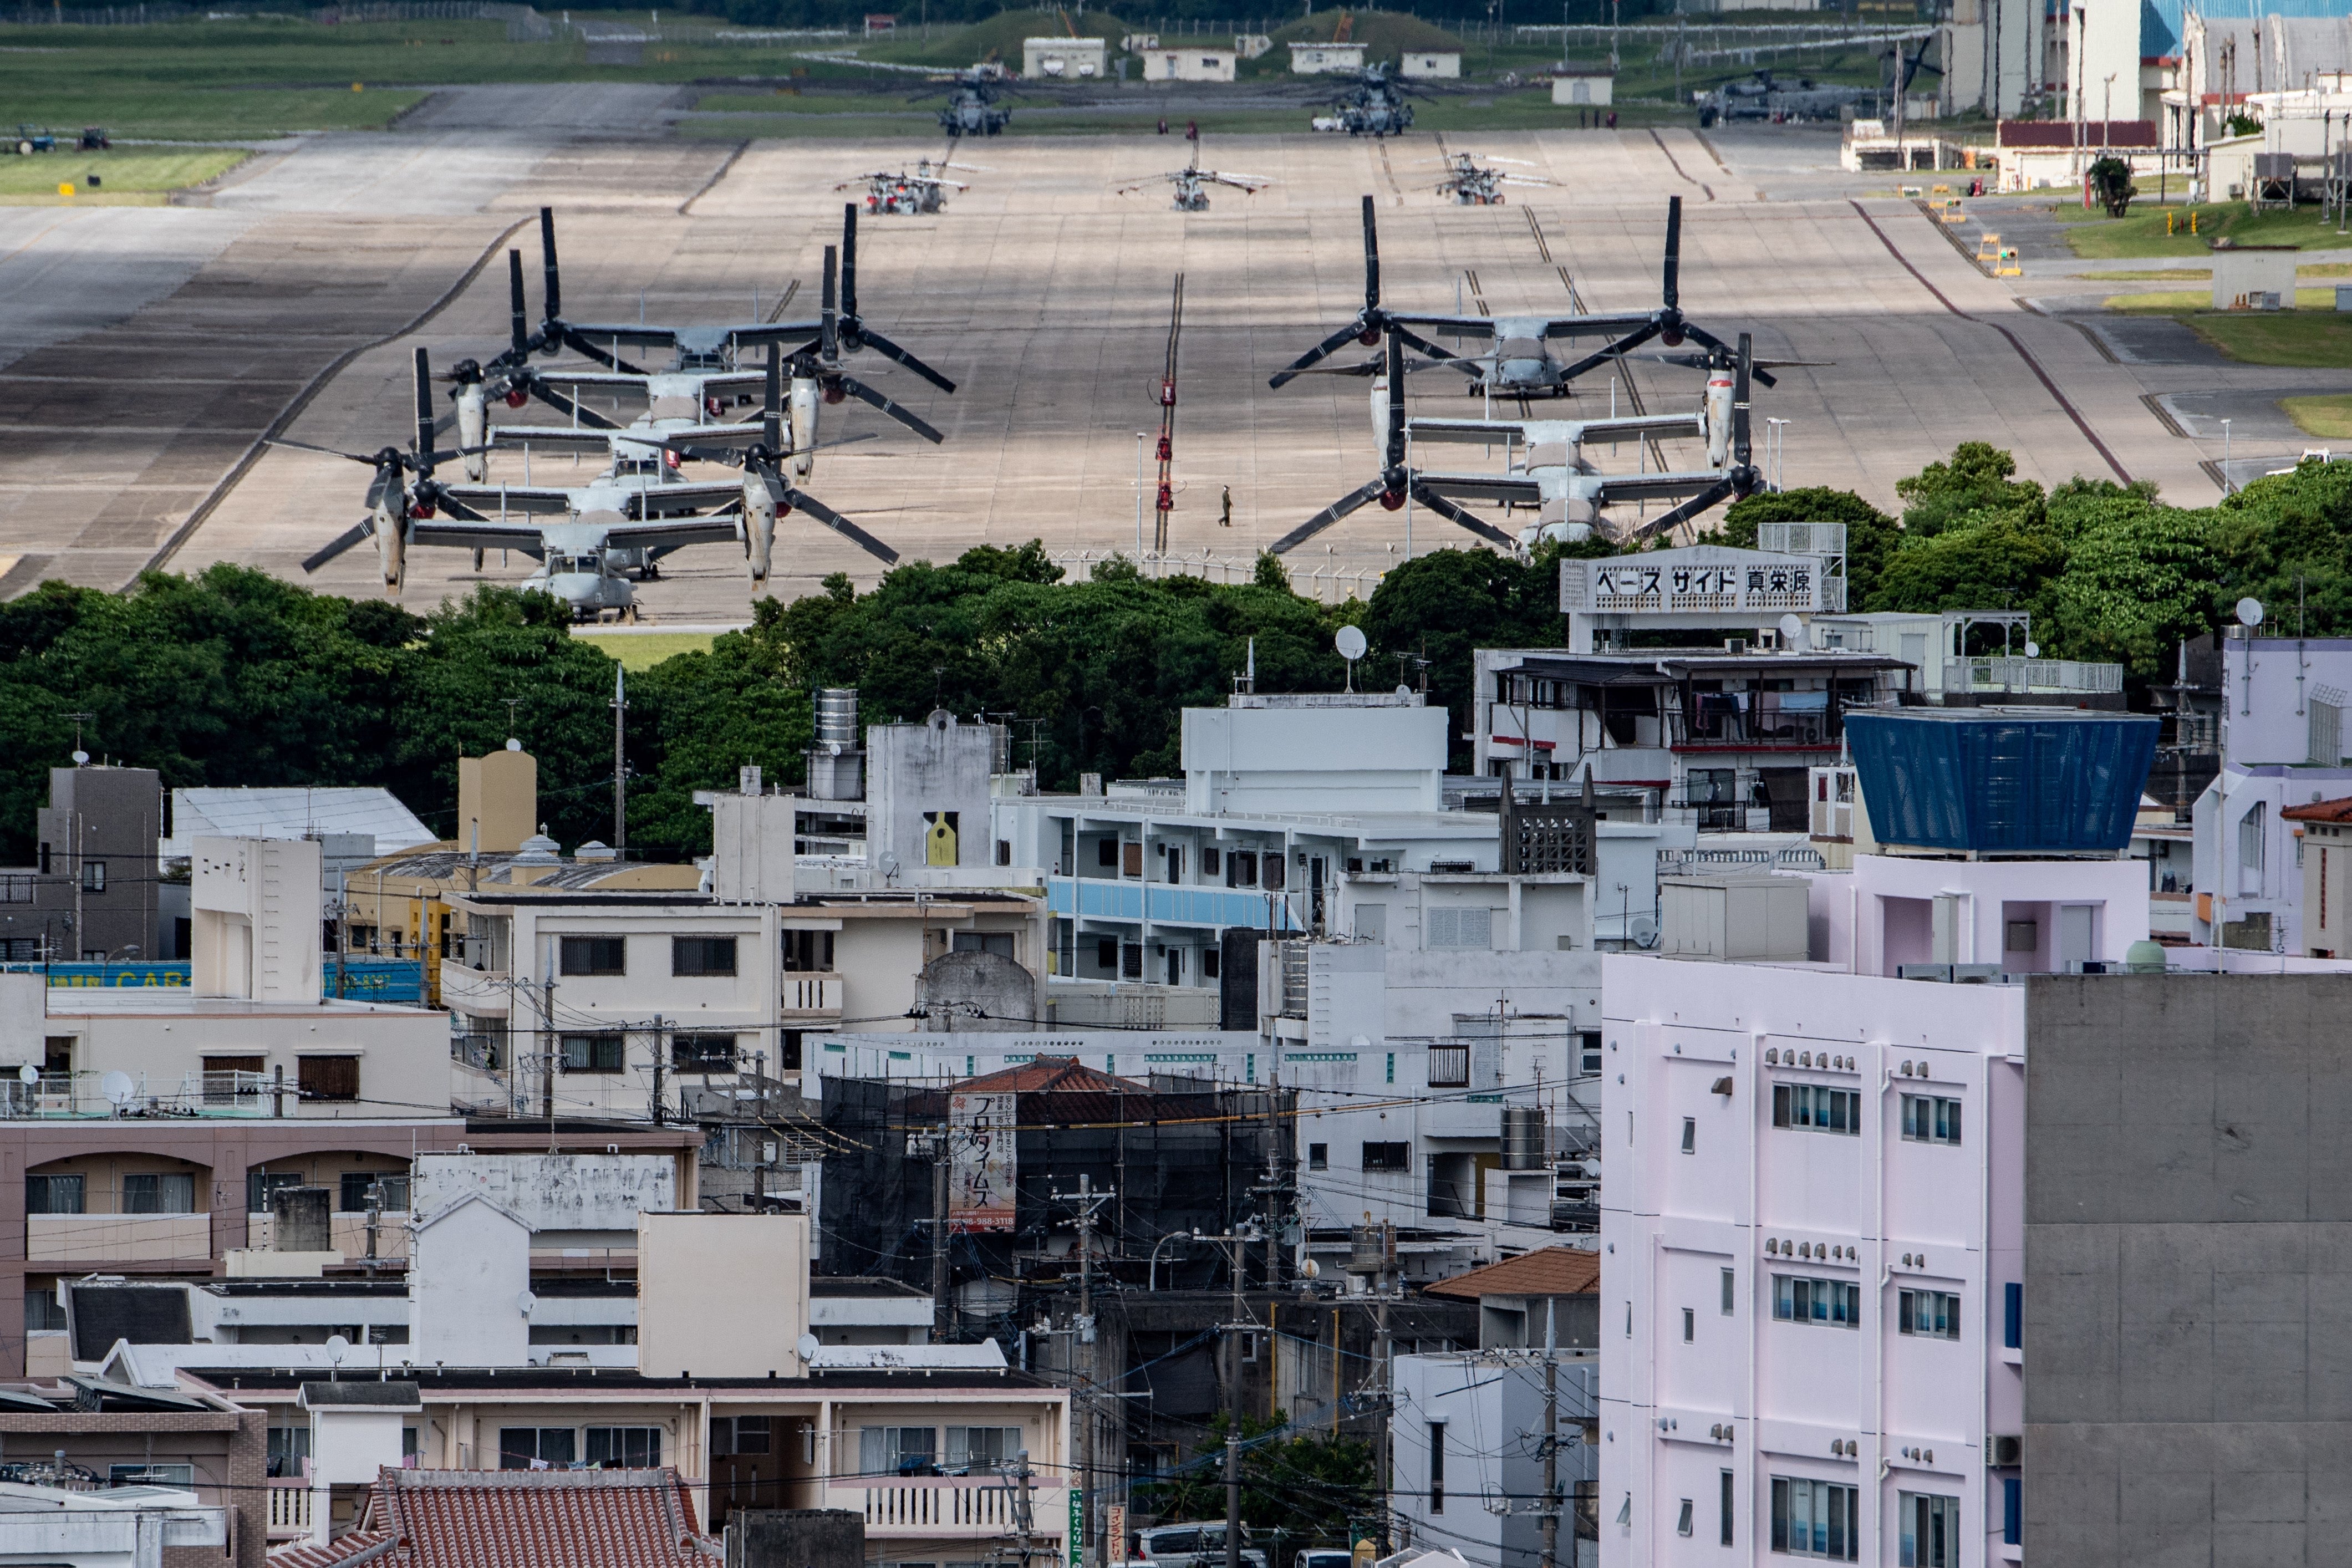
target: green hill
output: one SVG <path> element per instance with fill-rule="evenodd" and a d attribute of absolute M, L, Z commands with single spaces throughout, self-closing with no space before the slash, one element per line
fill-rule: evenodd
<path fill-rule="evenodd" d="M 1289 24 L 1272 34 L 1276 53 L 1286 53 L 1287 43 L 1333 42 L 1344 17 L 1348 19 L 1347 41 L 1365 44 L 1367 61 L 1393 60 L 1405 50 L 1463 51 L 1465 47 L 1460 38 L 1433 24 L 1402 13 L 1371 10 L 1320 11 Z"/>

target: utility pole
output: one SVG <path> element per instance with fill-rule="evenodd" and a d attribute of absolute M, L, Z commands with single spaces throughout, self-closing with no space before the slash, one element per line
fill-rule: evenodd
<path fill-rule="evenodd" d="M 1242 1375 L 1244 1310 L 1244 1273 L 1245 1230 L 1238 1226 L 1232 1239 L 1232 1316 L 1226 1336 L 1228 1343 L 1228 1428 L 1225 1443 L 1224 1475 L 1226 1498 L 1225 1513 L 1224 1568 L 1241 1568 L 1240 1471 L 1239 1463 L 1243 1411 Z"/>
<path fill-rule="evenodd" d="M 625 763 L 625 717 L 626 706 L 624 669 L 616 664 L 614 695 L 611 702 L 614 720 L 614 847 L 619 859 L 625 860 L 626 837 Z"/>
<path fill-rule="evenodd" d="M 948 1240 L 950 1183 L 949 1134 L 943 1126 L 934 1139 L 932 1293 L 934 1298 L 934 1342 L 948 1342 L 953 1320 L 950 1300 Z"/>
<path fill-rule="evenodd" d="M 1080 1535 L 1080 1568 L 1099 1568 L 1097 1515 L 1095 1508 L 1097 1420 L 1093 1395 L 1097 1384 L 1095 1347 L 1097 1341 L 1091 1290 L 1092 1238 L 1097 1209 L 1117 1195 L 1114 1188 L 1097 1194 L 1091 1188 L 1091 1173 L 1081 1173 L 1077 1194 L 1053 1193 L 1053 1201 L 1076 1203 L 1080 1261 L 1078 1310 L 1073 1324 L 1070 1372 L 1074 1413 L 1078 1422 L 1079 1451 L 1073 1496 L 1079 1501 L 1072 1523 Z"/>
<path fill-rule="evenodd" d="M 1379 1497 L 1379 1520 L 1382 1550 L 1386 1552 L 1390 1533 L 1391 1474 L 1391 1418 L 1392 1415 L 1390 1309 L 1393 1256 L 1393 1221 L 1382 1221 L 1383 1266 L 1375 1278 L 1377 1290 L 1375 1328 L 1374 1407 L 1377 1418 L 1374 1430 L 1376 1481 Z"/>
<path fill-rule="evenodd" d="M 542 1110 L 548 1123 L 551 1153 L 555 1152 L 555 1115 L 553 1089 L 560 1054 L 560 1045 L 555 1031 L 552 1006 L 554 980 L 550 964 L 550 972 L 544 975 L 542 983 L 542 1022 L 541 1036 L 543 1076 L 542 1080 Z"/>
<path fill-rule="evenodd" d="M 657 1127 L 666 1123 L 664 1072 L 667 1053 L 665 1047 L 664 1022 L 660 1015 L 653 1018 L 653 1062 L 651 1121 Z"/>
<path fill-rule="evenodd" d="M 1556 1298 L 1546 1298 L 1544 1425 L 1543 1568 L 1558 1568 L 1558 1540 L 1560 1517 L 1558 1465 Z"/>

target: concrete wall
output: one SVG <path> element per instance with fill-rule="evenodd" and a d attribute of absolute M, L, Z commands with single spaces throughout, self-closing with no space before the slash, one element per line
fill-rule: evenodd
<path fill-rule="evenodd" d="M 453 837 L 461 850 L 511 855 L 537 830 L 537 765 L 534 756 L 518 749 L 495 751 L 482 757 L 461 757 L 458 762 L 458 818 Z"/>
<path fill-rule="evenodd" d="M 992 858 L 990 773 L 993 759 L 995 731 L 989 726 L 961 724 L 942 710 L 924 724 L 874 725 L 868 729 L 867 858 L 871 864 L 908 870 L 932 864 L 985 866 Z"/>
<path fill-rule="evenodd" d="M 2083 1568 L 2165 1561 L 2287 1563 L 2331 1557 L 2352 1496 L 2352 1395 L 2342 1330 L 2352 1278 L 2352 1148 L 2341 1132 L 2352 1107 L 2352 1076 L 2340 1068 L 2341 1021 L 2352 1006 L 2352 976 L 2132 976 L 2036 979 L 2029 984 L 2024 1336 L 2032 1374 L 2026 1384 L 2024 1533 L 2032 1558 Z"/>
<path fill-rule="evenodd" d="M 1441 808 L 1440 782 L 1445 765 L 1447 710 L 1411 704 L 1393 698 L 1367 697 L 1360 700 L 1244 699 L 1265 706 L 1188 709 L 1181 715 L 1181 752 L 1187 784 L 1186 811 L 1260 813 L 1433 812 Z"/>
<path fill-rule="evenodd" d="M 802 1215 L 646 1214 L 639 1217 L 638 1367 L 648 1376 L 801 1377 L 806 1373 L 796 1348 L 809 1323 L 809 1221 Z"/>
<path fill-rule="evenodd" d="M 411 1340 L 418 1364 L 443 1363 L 456 1367 L 520 1366 L 529 1361 L 530 1229 L 525 1220 L 477 1194 L 421 1221 L 413 1233 L 410 1290 L 414 1312 Z"/>
<path fill-rule="evenodd" d="M 198 996 L 248 998 L 263 1002 L 315 1003 L 321 986 L 321 845 L 309 840 L 202 837 L 193 840 L 191 856 L 192 984 Z"/>

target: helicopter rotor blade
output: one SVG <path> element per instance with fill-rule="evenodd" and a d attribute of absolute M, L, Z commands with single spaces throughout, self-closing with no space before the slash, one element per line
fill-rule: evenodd
<path fill-rule="evenodd" d="M 1280 387 L 1300 373 L 1356 339 L 1367 329 L 1368 317 L 1360 316 L 1348 326 L 1333 333 L 1269 379 L 1270 387 Z"/>
<path fill-rule="evenodd" d="M 519 248 L 509 248 L 510 342 L 508 353 L 517 363 L 529 353 L 530 339 L 524 284 L 523 256 Z"/>
<path fill-rule="evenodd" d="M 1368 318 L 1378 311 L 1380 304 L 1380 281 L 1375 215 L 1375 198 L 1370 194 L 1362 197 L 1362 217 L 1365 259 L 1365 311 Z"/>
<path fill-rule="evenodd" d="M 1733 432 L 1732 457 L 1738 469 L 1748 469 L 1751 465 L 1750 411 L 1752 364 L 1752 340 L 1750 334 L 1744 332 L 1739 335 L 1733 401 Z"/>
<path fill-rule="evenodd" d="M 826 526 L 840 533 L 887 563 L 896 563 L 899 559 L 898 552 L 815 498 L 790 486 L 783 486 L 782 499 L 796 510 L 806 512 Z"/>
<path fill-rule="evenodd" d="M 1403 348 L 1401 332 L 1392 328 L 1387 338 L 1387 358 L 1388 435 L 1385 456 L 1387 468 L 1391 471 L 1402 468 L 1405 460 L 1406 441 L 1405 435 L 1406 418 Z"/>
<path fill-rule="evenodd" d="M 546 320 L 553 321 L 561 317 L 560 275 L 551 206 L 543 206 L 540 209 L 543 279 L 542 314 Z"/>
<path fill-rule="evenodd" d="M 1705 330 L 1685 324 L 1683 330 L 1686 338 L 1703 344 L 1711 350 L 1720 351 L 1727 355 L 1734 354 L 1732 346 Z M 1756 381 L 1769 387 L 1777 385 L 1777 381 L 1769 369 L 1757 366 L 1751 357 L 1750 373 Z M 1744 342 L 1748 334 L 1742 334 Z M 1793 363 L 1802 362 L 1784 362 Z"/>
<path fill-rule="evenodd" d="M 377 460 L 376 455 L 353 453 L 285 437 L 274 437 L 267 439 L 268 445 L 302 450 L 318 454 L 332 456 L 364 464 L 374 465 Z"/>
<path fill-rule="evenodd" d="M 1682 203 L 1680 195 L 1670 196 L 1664 247 L 1662 298 L 1664 308 L 1671 312 L 1679 309 L 1678 281 Z"/>
<path fill-rule="evenodd" d="M 1423 482 L 1416 480 L 1410 487 L 1412 495 L 1432 510 L 1464 528 L 1507 549 L 1516 549 L 1517 542 L 1513 536 L 1464 509 Z"/>
<path fill-rule="evenodd" d="M 1666 512 L 1643 522 L 1634 538 L 1654 537 L 1704 512 L 1721 500 L 1738 493 L 1738 486 L 1727 478 L 1680 503 Z"/>
<path fill-rule="evenodd" d="M 845 204 L 845 211 L 840 277 L 840 310 L 844 321 L 855 322 L 857 317 L 856 282 L 857 208 L 855 203 Z"/>
<path fill-rule="evenodd" d="M 820 353 L 824 360 L 833 361 L 838 357 L 837 283 L 838 253 L 835 247 L 824 247 L 820 320 Z"/>
<path fill-rule="evenodd" d="M 897 405 L 886 396 L 852 377 L 842 375 L 837 383 L 843 391 L 884 413 L 934 444 L 942 443 L 944 438 L 941 433 L 919 416 Z"/>
<path fill-rule="evenodd" d="M 783 443 L 782 418 L 782 350 L 780 344 L 771 341 L 768 347 L 763 392 L 762 415 L 762 440 L 771 453 L 782 451 Z"/>
<path fill-rule="evenodd" d="M 301 562 L 300 568 L 306 574 L 314 573 L 374 534 L 374 520 L 371 517 L 362 521 Z"/>
<path fill-rule="evenodd" d="M 1270 546 L 1271 553 L 1281 555 L 1305 542 L 1347 515 L 1383 495 L 1390 489 L 1388 477 L 1383 474 L 1327 507 Z"/>
<path fill-rule="evenodd" d="M 861 323 L 860 333 L 862 344 L 872 348 L 908 369 L 946 393 L 954 394 L 957 384 L 920 360 L 918 356 Z"/>
<path fill-rule="evenodd" d="M 435 412 L 428 350 L 421 345 L 415 350 L 415 442 L 412 454 L 420 476 L 429 476 L 433 470 L 436 455 L 433 450 Z"/>
<path fill-rule="evenodd" d="M 1571 380 L 1612 359 L 1619 358 L 1661 333 L 1664 329 L 1661 323 L 1654 321 L 1561 370 L 1559 379 L 1564 382 Z"/>

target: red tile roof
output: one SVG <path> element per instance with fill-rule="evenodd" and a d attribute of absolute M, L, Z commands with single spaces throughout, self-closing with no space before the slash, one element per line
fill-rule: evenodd
<path fill-rule="evenodd" d="M 1013 1092 L 1017 1093 L 1080 1092 L 1119 1094 L 1141 1094 L 1150 1092 L 1148 1086 L 1085 1067 L 1076 1058 L 1040 1056 L 1031 1062 L 956 1083 L 950 1092 Z"/>
<path fill-rule="evenodd" d="M 1472 1270 L 1425 1287 L 1424 1294 L 1470 1300 L 1491 1296 L 1559 1296 L 1595 1293 L 1599 1289 L 1601 1265 L 1598 1252 L 1568 1247 L 1551 1247 Z"/>
<path fill-rule="evenodd" d="M 2352 798 L 2340 798 L 2284 807 L 2279 815 L 2285 819 L 2332 823 L 2352 822 Z"/>
<path fill-rule="evenodd" d="M 696 1568 L 721 1558 L 719 1542 L 698 1531 L 690 1498 L 675 1468 L 525 1471 L 409 1470 L 386 1468 L 371 1493 L 359 1527 L 323 1548 L 304 1542 L 270 1552 L 269 1568 L 344 1568 L 363 1563 L 390 1568 Z"/>

